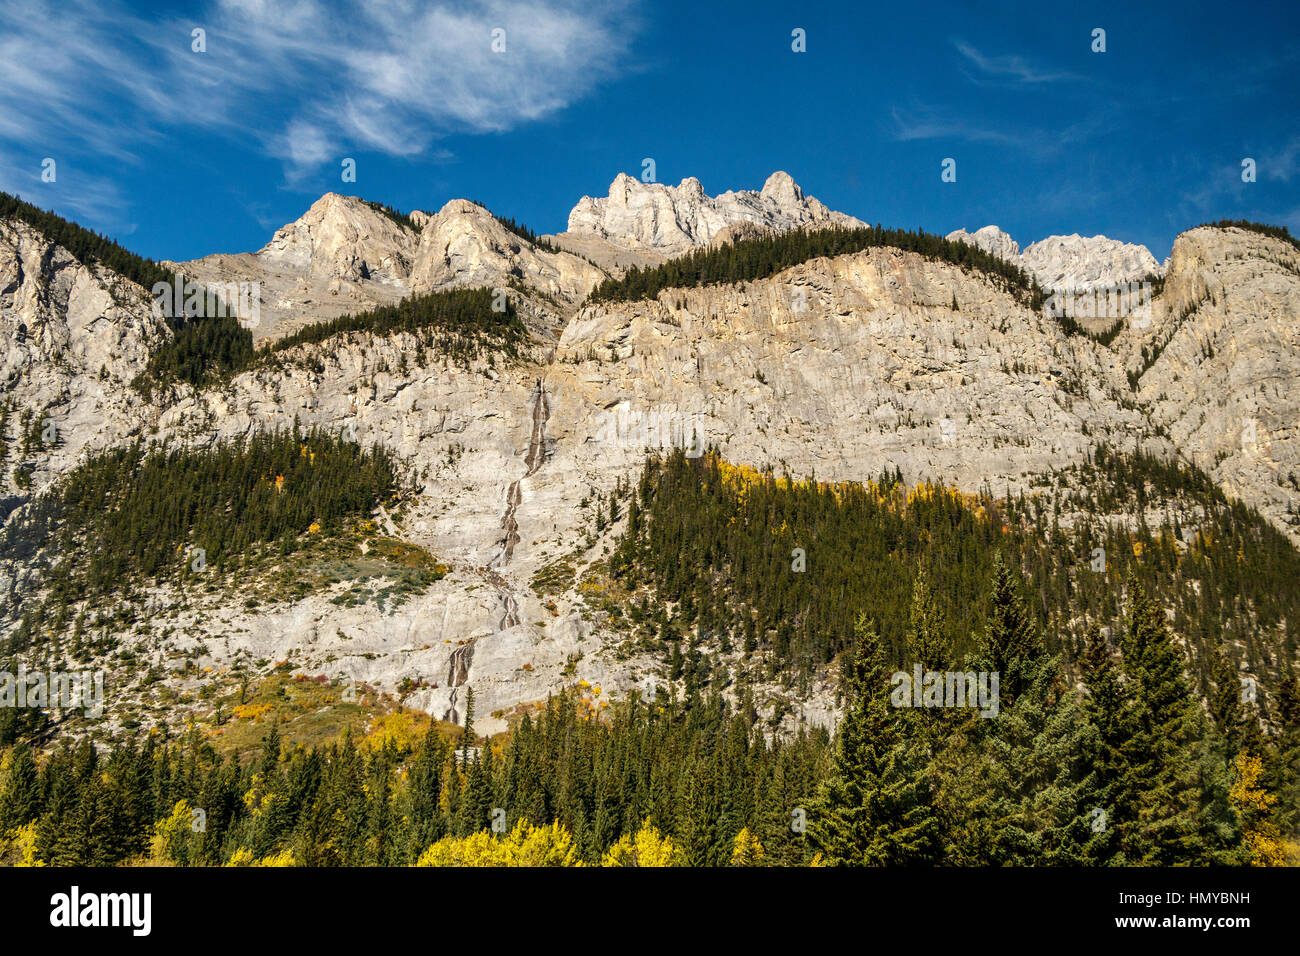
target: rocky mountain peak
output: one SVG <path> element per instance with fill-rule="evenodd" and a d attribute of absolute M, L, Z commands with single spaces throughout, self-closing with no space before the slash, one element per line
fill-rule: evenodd
<path fill-rule="evenodd" d="M 1022 256 L 1022 265 L 1037 277 L 1039 283 L 1047 289 L 1082 288 L 1114 286 L 1161 272 L 1161 266 L 1145 246 L 1115 240 L 1102 235 L 1088 237 L 1072 234 L 1068 236 L 1051 236 L 1027 246 Z"/>
<path fill-rule="evenodd" d="M 441 207 L 436 215 L 426 217 L 426 222 L 444 219 L 453 216 L 462 216 L 481 217 L 485 219 L 493 219 L 492 213 L 484 207 L 467 199 L 450 199 Z"/>
<path fill-rule="evenodd" d="M 416 211 L 409 214 L 414 230 L 363 199 L 327 192 L 298 219 L 278 229 L 269 243 L 256 253 L 210 256 L 173 266 L 198 281 L 208 283 L 240 281 L 259 283 L 262 304 L 254 338 L 277 338 L 308 324 L 396 302 L 411 294 L 467 285 L 507 286 L 521 282 L 559 303 L 577 303 L 606 273 L 575 256 L 544 251 L 507 229 L 487 208 L 466 199 L 450 199 L 435 213 Z M 554 323 L 556 315 L 549 315 L 542 324 Z"/>
<path fill-rule="evenodd" d="M 1019 246 L 1011 236 L 996 225 L 987 225 L 970 234 L 963 228 L 950 233 L 945 238 L 951 241 L 962 241 L 980 248 L 994 255 L 1012 262 L 1019 262 L 1021 250 Z"/>
<path fill-rule="evenodd" d="M 778 170 L 767 179 L 761 191 L 761 195 L 783 206 L 791 206 L 803 201 L 803 193 L 798 185 L 788 173 Z"/>
<path fill-rule="evenodd" d="M 277 230 L 270 242 L 254 255 L 269 266 L 304 271 L 315 277 L 348 279 L 363 278 L 376 272 L 383 272 L 391 278 L 399 278 L 405 275 L 414 236 L 410 231 L 361 199 L 330 192 L 318 199 L 303 216 Z"/>
<path fill-rule="evenodd" d="M 1163 272 L 1164 268 L 1145 246 L 1115 240 L 1102 235 L 1087 237 L 1076 234 L 1050 236 L 1029 245 L 1022 252 L 1011 236 L 995 225 L 988 225 L 972 233 L 960 228 L 945 237 L 950 240 L 967 242 L 1020 266 L 1036 278 L 1040 285 L 1049 290 L 1101 288 L 1111 287 Z"/>
<path fill-rule="evenodd" d="M 644 250 L 671 257 L 708 244 L 729 226 L 746 223 L 781 231 L 812 224 L 861 226 L 860 220 L 830 210 L 814 198 L 806 196 L 788 172 L 774 172 L 759 191 L 748 190 L 730 191 L 710 197 L 698 179 L 688 176 L 676 188 L 657 183 L 644 183 L 622 172 L 615 178 L 605 199 L 584 196 L 569 214 L 568 231 L 561 236 L 572 239 L 598 239 L 624 249 Z"/>

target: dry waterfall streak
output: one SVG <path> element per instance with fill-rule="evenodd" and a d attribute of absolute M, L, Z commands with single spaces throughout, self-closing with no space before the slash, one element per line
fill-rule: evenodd
<path fill-rule="evenodd" d="M 449 661 L 447 681 L 450 688 L 448 709 L 443 719 L 452 723 L 459 723 L 459 715 L 456 708 L 459 687 L 467 681 L 469 670 L 473 655 L 473 643 L 470 641 L 462 645 L 457 646 L 452 653 Z"/>
<path fill-rule="evenodd" d="M 545 427 L 550 414 L 549 401 L 539 378 L 532 402 L 532 422 L 529 444 L 525 459 L 526 470 L 524 478 L 530 477 L 536 473 L 545 461 Z M 519 540 L 518 524 L 516 514 L 518 506 L 522 501 L 521 478 L 510 483 L 506 493 L 505 504 L 506 508 L 500 524 L 505 532 L 499 549 L 490 566 L 494 568 L 504 568 L 511 560 L 515 546 Z"/>
<path fill-rule="evenodd" d="M 520 539 L 516 511 L 522 500 L 521 479 L 517 479 L 508 486 L 505 497 L 505 510 L 500 524 L 505 533 L 496 553 L 485 572 L 485 578 L 502 598 L 504 612 L 498 623 L 498 630 L 503 630 L 520 624 L 518 601 L 509 583 L 497 569 L 505 568 L 513 556 L 514 548 Z M 545 429 L 550 412 L 549 400 L 543 387 L 542 380 L 538 379 L 532 402 L 529 446 L 525 456 L 525 478 L 532 476 L 540 469 L 546 458 Z M 459 688 L 467 682 L 473 653 L 473 639 L 454 650 L 449 662 L 448 683 L 450 689 L 448 709 L 443 719 L 454 723 L 460 721 L 456 706 Z"/>

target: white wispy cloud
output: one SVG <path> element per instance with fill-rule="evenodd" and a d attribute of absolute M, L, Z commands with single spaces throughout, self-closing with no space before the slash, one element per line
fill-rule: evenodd
<path fill-rule="evenodd" d="M 289 178 L 364 149 L 395 156 L 446 155 L 436 141 L 450 134 L 501 132 L 560 111 L 615 75 L 634 35 L 637 21 L 626 0 L 457 0 L 434 4 L 403 0 L 213 0 L 190 17 L 142 18 L 117 0 L 7 0 L 0 9 L 0 166 L 26 169 L 54 151 L 107 155 L 128 163 L 163 142 L 176 149 L 175 127 L 200 128 L 251 141 L 284 163 Z M 206 32 L 206 52 L 193 52 L 191 30 Z M 504 52 L 492 49 L 495 29 L 504 30 Z"/>
<path fill-rule="evenodd" d="M 1262 178 L 1275 179 L 1289 183 L 1292 178 L 1300 173 L 1300 135 L 1292 135 L 1287 141 L 1276 148 L 1265 150 L 1261 155 L 1259 162 L 1259 173 Z"/>
<path fill-rule="evenodd" d="M 927 105 L 892 107 L 887 131 L 892 138 L 899 141 L 946 139 L 1002 145 L 1035 157 L 1048 157 L 1087 141 L 1105 127 L 1104 117 L 1087 115 L 1066 126 L 1053 128 L 1038 128 L 1021 123 L 992 126 L 945 109 Z"/>
<path fill-rule="evenodd" d="M 954 40 L 954 46 L 967 62 L 978 70 L 984 77 L 1030 84 L 1041 84 L 1080 79 L 1078 75 L 1068 71 L 1045 69 L 1036 66 L 1023 57 L 1016 55 L 989 56 L 984 54 L 968 42 L 961 40 Z"/>

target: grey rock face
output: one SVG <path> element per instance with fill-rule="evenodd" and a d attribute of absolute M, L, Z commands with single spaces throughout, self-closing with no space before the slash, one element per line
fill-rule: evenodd
<path fill-rule="evenodd" d="M 410 216 L 421 228 L 417 231 L 396 222 L 360 199 L 330 193 L 320 199 L 298 220 L 278 230 L 270 242 L 256 253 L 217 255 L 170 265 L 202 283 L 258 282 L 261 292 L 260 321 L 252 330 L 256 340 L 279 338 L 309 324 L 399 301 L 409 295 L 461 286 L 528 287 L 545 296 L 539 328 L 556 325 L 607 273 L 574 254 L 543 250 L 506 229 L 487 209 L 464 200 L 451 200 L 435 215 L 417 211 Z"/>
<path fill-rule="evenodd" d="M 42 434 L 38 449 L 22 463 L 15 448 L 0 465 L 0 497 L 18 491 L 16 470 L 21 466 L 30 478 L 32 493 L 39 492 L 52 477 L 69 469 L 79 459 L 137 434 L 157 412 L 129 384 L 147 365 L 151 346 L 168 334 L 162 319 L 154 316 L 145 290 L 109 270 L 88 268 L 23 222 L 0 220 L 0 400 L 12 408 L 8 440 L 17 445 L 20 417 L 30 415 Z"/>
<path fill-rule="evenodd" d="M 1127 243 L 1101 236 L 1085 237 L 1074 234 L 1067 236 L 1052 236 L 1034 243 L 1024 250 L 1021 259 L 1024 268 L 1036 277 L 1040 285 L 1049 290 L 1113 287 L 1161 272 L 1161 267 L 1145 246 Z"/>
<path fill-rule="evenodd" d="M 532 589 L 535 574 L 563 558 L 581 575 L 621 528 L 593 537 L 582 501 L 636 475 L 647 449 L 678 443 L 691 431 L 738 463 L 858 481 L 897 467 L 910 483 L 930 478 L 965 488 L 1034 492 L 1035 477 L 1083 459 L 1098 444 L 1190 458 L 1300 542 L 1290 512 L 1300 460 L 1300 256 L 1286 243 L 1238 230 L 1196 229 L 1179 237 L 1149 325 L 1124 329 L 1109 349 L 1028 310 L 972 272 L 885 247 L 801 264 L 760 282 L 666 290 L 653 301 L 581 304 L 606 269 L 526 243 L 474 204 L 454 200 L 410 230 L 347 197 L 328 197 L 257 253 L 184 264 L 239 278 L 273 280 L 288 299 L 265 334 L 412 291 L 513 282 L 556 336 L 523 362 L 460 366 L 419 356 L 409 335 L 323 343 L 283 370 L 250 371 L 217 388 L 147 401 L 128 386 L 166 332 L 142 290 L 116 276 L 89 270 L 22 224 L 0 223 L 0 389 L 5 399 L 58 422 L 59 445 L 30 456 L 32 489 L 19 489 L 13 456 L 0 473 L 0 515 L 75 466 L 77 458 L 139 435 L 202 443 L 300 423 L 336 431 L 351 426 L 361 443 L 382 442 L 421 480 L 417 501 L 392 531 L 453 567 L 449 575 L 396 610 L 338 606 L 328 592 L 247 611 L 224 596 L 158 594 L 140 647 L 194 652 L 218 671 L 240 661 L 291 659 L 301 671 L 347 677 L 393 691 L 407 677 L 425 681 L 409 702 L 440 716 L 456 713 L 464 686 L 473 686 L 482 715 L 534 700 L 579 679 L 620 695 L 655 675 L 656 662 L 618 648 L 618 638 L 576 586 L 547 596 Z M 773 177 L 762 192 L 709 197 L 689 181 L 673 189 L 624 184 L 623 212 L 589 204 L 591 232 L 567 240 L 651 262 L 670 249 L 731 240 L 751 229 L 791 228 L 818 210 L 788 178 Z M 1083 239 L 1059 249 L 1095 252 L 1093 267 L 1062 269 L 1102 281 L 1149 264 L 1140 256 L 1108 260 L 1105 246 Z M 801 706 L 810 721 L 834 720 L 834 694 L 824 686 Z M 990 226 L 967 240 L 1017 256 L 1011 238 Z M 0 566 L 0 594 L 25 569 Z M 502 719 L 483 716 L 481 730 L 502 730 Z"/>
<path fill-rule="evenodd" d="M 963 228 L 948 234 L 945 238 L 951 241 L 961 241 L 978 247 L 994 255 L 1012 262 L 1020 262 L 1020 248 L 1010 235 L 995 225 L 987 225 L 970 234 Z"/>
<path fill-rule="evenodd" d="M 858 219 L 828 209 L 815 198 L 807 197 L 788 174 L 779 170 L 770 176 L 760 191 L 727 191 L 715 197 L 708 196 L 697 178 L 686 178 L 676 188 L 657 183 L 644 183 L 623 173 L 615 178 L 606 198 L 583 197 L 569 214 L 567 237 L 597 239 L 629 249 L 650 250 L 670 258 L 700 246 L 708 245 L 716 235 L 729 226 L 746 223 L 781 231 L 811 225 L 864 226 Z"/>
<path fill-rule="evenodd" d="M 1113 240 L 1101 235 L 1086 238 L 1075 234 L 1067 236 L 1051 236 L 1029 245 L 1022 253 L 1017 243 L 997 226 L 989 225 L 970 234 L 961 228 L 945 236 L 949 240 L 966 242 L 1020 266 L 1033 276 L 1044 289 L 1070 291 L 1115 287 L 1153 275 L 1162 275 L 1164 269 L 1144 246 Z"/>
<path fill-rule="evenodd" d="M 1140 373 L 1137 394 L 1154 421 L 1164 427 L 1185 456 L 1210 474 L 1228 494 L 1254 506 L 1297 541 L 1300 528 L 1300 297 L 1300 250 L 1281 240 L 1240 229 L 1196 228 L 1179 236 L 1174 245 L 1163 292 L 1148 328 L 1129 327 L 1114 343 L 1131 371 Z M 1141 353 L 1156 357 L 1148 364 Z"/>

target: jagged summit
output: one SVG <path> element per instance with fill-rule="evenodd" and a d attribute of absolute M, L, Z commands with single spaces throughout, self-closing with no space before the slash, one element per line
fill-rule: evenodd
<path fill-rule="evenodd" d="M 859 219 L 831 210 L 814 198 L 806 196 L 788 172 L 776 171 L 766 181 L 761 190 L 728 191 L 710 198 L 697 178 L 688 177 L 675 187 L 653 182 L 646 184 L 622 172 L 615 177 L 605 198 L 582 197 L 570 213 L 567 232 L 560 235 L 568 239 L 599 239 L 625 249 L 642 250 L 672 257 L 710 243 L 723 229 L 744 223 L 780 231 L 811 224 L 854 226 L 864 225 Z"/>
<path fill-rule="evenodd" d="M 1164 268 L 1145 246 L 1115 240 L 1102 235 L 1086 237 L 1077 234 L 1051 236 L 1028 245 L 1022 252 L 1011 236 L 995 225 L 988 225 L 972 233 L 960 228 L 945 237 L 950 240 L 966 242 L 1023 267 L 1046 289 L 1079 289 L 1113 286 L 1163 272 Z"/>
<path fill-rule="evenodd" d="M 1024 267 L 1036 276 L 1040 284 L 1049 289 L 1112 286 L 1160 273 L 1163 268 L 1145 246 L 1120 241 L 1101 235 L 1088 237 L 1072 234 L 1068 236 L 1051 236 L 1027 246 L 1022 256 Z"/>
<path fill-rule="evenodd" d="M 268 264 L 321 277 L 350 279 L 370 278 L 400 280 L 408 274 L 413 233 L 361 199 L 330 192 L 318 199 L 303 216 L 277 230 L 272 239 L 254 255 Z"/>
<path fill-rule="evenodd" d="M 1019 246 L 1011 236 L 996 225 L 987 225 L 970 234 L 964 229 L 958 229 L 944 237 L 951 241 L 962 241 L 980 248 L 1003 259 L 1014 262 L 1019 260 L 1021 251 Z"/>
<path fill-rule="evenodd" d="M 791 206 L 803 201 L 803 193 L 801 189 L 789 174 L 783 171 L 775 171 L 766 181 L 761 191 L 761 195 L 768 198 L 781 205 Z"/>
<path fill-rule="evenodd" d="M 252 281 L 262 283 L 261 323 L 253 330 L 255 338 L 275 338 L 311 323 L 395 302 L 411 294 L 469 285 L 507 286 L 518 282 L 547 296 L 545 307 L 577 304 L 606 273 L 575 256 L 538 247 L 508 229 L 485 207 L 466 199 L 450 199 L 435 213 L 414 210 L 409 216 L 392 215 L 363 199 L 331 192 L 317 199 L 302 216 L 277 230 L 271 240 L 256 253 L 220 254 L 171 265 L 200 282 Z M 541 317 L 540 328 L 556 323 L 556 315 Z"/>

